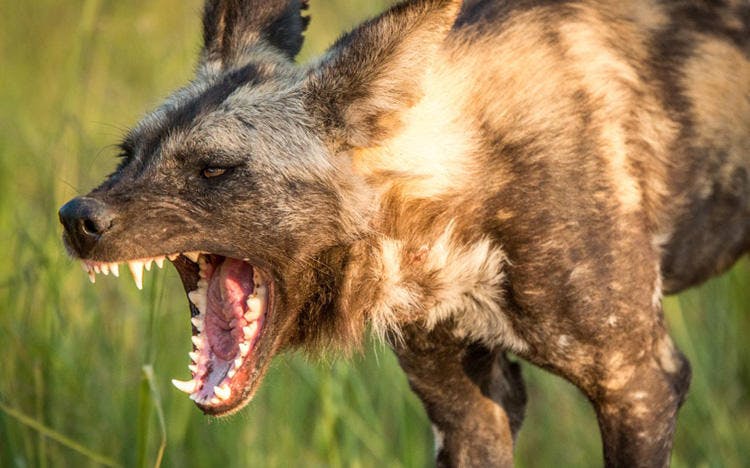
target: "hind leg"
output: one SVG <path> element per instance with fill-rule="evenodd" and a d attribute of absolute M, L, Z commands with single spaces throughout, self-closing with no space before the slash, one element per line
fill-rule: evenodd
<path fill-rule="evenodd" d="M 393 346 L 412 388 L 422 401 L 433 424 L 436 440 L 437 466 L 513 466 L 513 442 L 523 420 L 526 401 L 526 396 L 519 365 L 508 360 L 504 353 L 455 338 L 447 325 L 440 325 L 430 332 L 413 325 L 405 328 L 402 341 L 396 341 Z"/>

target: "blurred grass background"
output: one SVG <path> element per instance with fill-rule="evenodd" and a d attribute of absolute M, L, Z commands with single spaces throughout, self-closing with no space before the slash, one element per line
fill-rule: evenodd
<path fill-rule="evenodd" d="M 60 242 L 56 211 L 64 201 L 93 187 L 116 166 L 113 144 L 148 109 L 189 78 L 199 46 L 199 0 L 83 0 L 0 1 L 0 350 L 0 467 L 95 466 L 102 465 L 195 467 L 300 466 L 430 466 L 433 440 L 421 405 L 411 393 L 390 351 L 376 344 L 354 359 L 311 363 L 296 355 L 280 356 L 251 406 L 228 420 L 205 419 L 187 398 L 169 385 L 171 377 L 185 378 L 189 340 L 188 310 L 181 286 L 173 270 L 147 275 L 145 292 L 138 293 L 129 279 L 103 278 L 93 287 L 77 264 L 67 258 Z M 682 467 L 741 467 L 750 465 L 750 313 L 750 265 L 744 260 L 728 275 L 666 302 L 667 315 L 677 342 L 693 362 L 694 376 L 690 397 L 680 416 L 672 465 Z M 527 366 L 525 371 L 530 399 L 529 413 L 518 444 L 518 466 L 602 466 L 595 415 L 575 389 L 559 379 Z M 380 10 L 385 2 L 366 0 L 312 0 L 313 19 L 302 59 L 320 53 L 343 29 Z"/>

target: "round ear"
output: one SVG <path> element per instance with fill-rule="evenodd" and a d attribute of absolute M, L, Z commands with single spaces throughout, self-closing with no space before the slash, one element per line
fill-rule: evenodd
<path fill-rule="evenodd" d="M 438 58 L 440 47 L 454 24 L 461 8 L 462 0 L 411 0 L 399 4 L 340 38 L 327 53 L 323 62 L 311 70 L 306 86 L 307 103 L 310 109 L 327 123 L 336 139 L 351 147 L 372 147 L 389 136 L 400 123 L 400 113 L 417 103 L 422 94 L 422 82 L 432 62 Z"/>
<path fill-rule="evenodd" d="M 250 56 L 274 54 L 291 61 L 299 52 L 303 43 L 303 34 L 309 22 L 309 16 L 302 16 L 302 12 L 307 9 L 309 0 L 207 0 L 204 7 L 203 22 L 203 31 L 204 47 L 202 55 L 202 64 L 226 69 L 239 65 Z"/>

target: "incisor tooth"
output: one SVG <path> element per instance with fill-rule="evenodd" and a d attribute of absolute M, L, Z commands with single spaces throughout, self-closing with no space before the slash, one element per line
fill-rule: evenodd
<path fill-rule="evenodd" d="M 191 380 L 186 382 L 175 379 L 173 379 L 172 384 L 179 390 L 186 393 L 191 394 L 196 390 L 197 384 L 196 380 Z"/>
<path fill-rule="evenodd" d="M 142 291 L 143 285 L 142 281 L 143 275 L 143 263 L 140 261 L 129 261 L 128 265 L 137 288 Z"/>
<path fill-rule="evenodd" d="M 227 385 L 223 385 L 221 386 L 215 386 L 213 390 L 214 390 L 214 394 L 222 400 L 227 400 L 231 395 L 231 390 L 229 386 Z"/>

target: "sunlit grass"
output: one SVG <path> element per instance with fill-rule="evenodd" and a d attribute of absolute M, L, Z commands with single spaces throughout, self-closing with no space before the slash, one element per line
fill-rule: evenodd
<path fill-rule="evenodd" d="M 140 115 L 189 78 L 199 46 L 199 0 L 128 1 L 98 0 L 13 2 L 0 0 L 0 175 L 0 407 L 0 466 L 98 466 L 104 459 L 126 466 L 150 466 L 158 461 L 163 446 L 163 466 L 407 466 L 426 466 L 432 458 L 432 442 L 428 422 L 389 350 L 375 343 L 348 361 L 332 358 L 312 363 L 297 355 L 279 356 L 250 408 L 227 420 L 205 419 L 187 398 L 169 386 L 171 377 L 185 377 L 189 342 L 188 313 L 183 291 L 173 271 L 147 275 L 145 292 L 139 293 L 127 279 L 104 278 L 92 286 L 76 263 L 68 259 L 60 244 L 56 210 L 65 200 L 94 186 L 116 165 L 112 145 Z M 749 266 L 745 261 L 729 275 L 667 303 L 667 314 L 677 342 L 691 358 L 695 376 L 690 397 L 681 414 L 674 460 L 676 466 L 747 466 L 750 462 L 750 367 Z M 520 466 L 601 466 L 600 449 L 594 415 L 575 388 L 543 372 L 526 367 L 531 406 L 518 446 Z M 312 2 L 313 21 L 304 57 L 320 52 L 340 31 L 380 8 L 378 2 L 346 0 Z"/>

